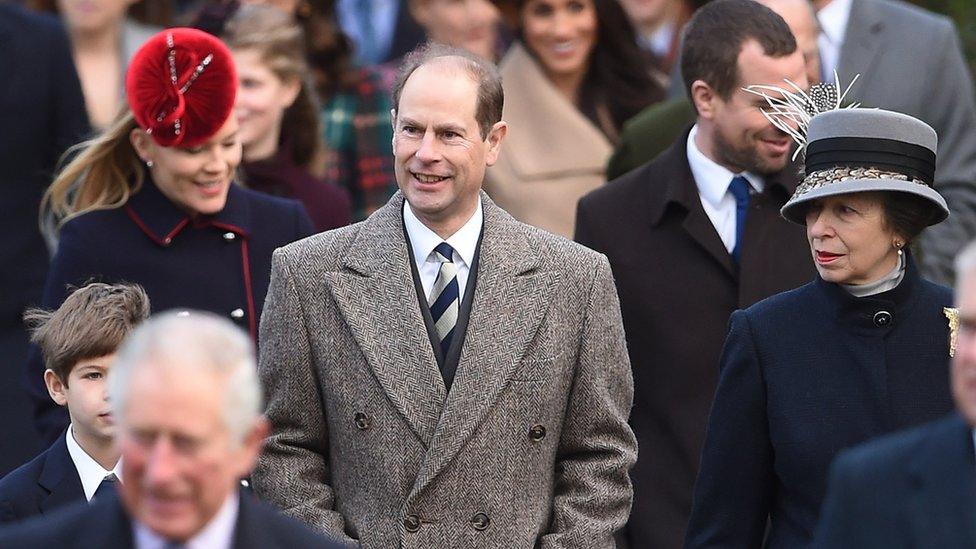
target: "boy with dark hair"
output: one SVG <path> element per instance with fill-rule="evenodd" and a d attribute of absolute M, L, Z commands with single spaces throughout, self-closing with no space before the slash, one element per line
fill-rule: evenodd
<path fill-rule="evenodd" d="M 63 436 L 37 457 L 0 480 L 0 522 L 18 521 L 78 501 L 89 501 L 113 489 L 111 484 L 119 479 L 119 453 L 114 444 L 114 423 L 108 398 L 106 381 L 117 349 L 130 331 L 150 314 L 149 298 L 139 285 L 91 283 L 74 291 L 56 311 L 33 309 L 25 313 L 24 318 L 32 333 L 32 341 L 40 347 L 46 364 L 44 380 L 51 397 L 58 405 L 68 407 L 71 423 Z"/>

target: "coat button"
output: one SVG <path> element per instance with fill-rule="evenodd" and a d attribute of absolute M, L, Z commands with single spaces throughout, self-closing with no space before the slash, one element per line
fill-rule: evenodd
<path fill-rule="evenodd" d="M 537 424 L 530 428 L 528 435 L 531 440 L 536 442 L 540 441 L 544 439 L 546 435 L 546 429 L 543 425 Z"/>
<path fill-rule="evenodd" d="M 875 313 L 873 318 L 874 324 L 878 327 L 886 327 L 890 325 L 892 321 L 892 315 L 887 311 L 882 310 Z"/>
<path fill-rule="evenodd" d="M 239 320 L 243 318 L 245 314 L 243 310 L 244 309 L 238 308 L 230 312 L 230 317 L 236 320 Z"/>
<path fill-rule="evenodd" d="M 404 526 L 407 532 L 413 533 L 418 531 L 421 526 L 421 522 L 420 518 L 416 515 L 411 514 L 404 517 Z"/>
<path fill-rule="evenodd" d="M 230 242 L 234 241 L 236 238 L 236 234 L 232 232 L 224 232 L 222 236 L 225 241 Z"/>
<path fill-rule="evenodd" d="M 366 414 L 362 412 L 357 412 L 354 417 L 355 423 L 358 429 L 363 430 L 368 430 L 371 425 L 371 421 L 370 417 Z"/>
<path fill-rule="evenodd" d="M 472 517 L 470 521 L 471 525 L 475 530 L 482 531 L 488 528 L 490 524 L 490 519 L 485 513 L 479 512 Z"/>
<path fill-rule="evenodd" d="M 172 243 L 172 239 L 171 237 L 167 237 L 162 240 L 164 246 L 168 246 Z"/>

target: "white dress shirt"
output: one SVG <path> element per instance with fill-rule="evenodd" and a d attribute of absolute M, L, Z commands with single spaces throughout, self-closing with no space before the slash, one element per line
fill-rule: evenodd
<path fill-rule="evenodd" d="M 66 432 L 66 442 L 69 455 L 79 475 L 86 499 L 90 501 L 104 478 L 113 472 L 120 481 L 122 477 L 121 459 L 119 459 L 114 468 L 110 471 L 105 469 L 80 446 L 73 435 L 73 427 L 69 426 Z"/>
<path fill-rule="evenodd" d="M 239 494 L 233 489 L 218 512 L 200 532 L 188 541 L 178 546 L 187 549 L 231 549 L 233 544 L 236 525 L 239 512 Z M 173 545 L 139 522 L 133 521 L 133 529 L 136 549 L 167 549 Z"/>
<path fill-rule="evenodd" d="M 818 39 L 818 43 L 824 82 L 834 82 L 834 73 L 839 67 L 841 49 L 846 37 L 846 32 L 852 4 L 852 0 L 834 0 L 818 12 L 817 16 L 821 29 Z M 842 80 L 846 80 L 845 85 L 855 75 L 840 75 Z"/>
<path fill-rule="evenodd" d="M 405 226 L 425 295 L 429 296 L 440 269 L 441 262 L 432 254 L 436 246 L 445 241 L 418 219 L 407 202 L 405 200 L 403 213 Z M 446 240 L 449 245 L 454 249 L 453 260 L 457 267 L 456 277 L 458 281 L 459 299 L 463 300 L 469 272 L 475 254 L 483 223 L 483 210 L 480 197 L 476 210 L 470 219 L 457 231 Z"/>
<path fill-rule="evenodd" d="M 729 186 L 733 178 L 738 175 L 745 177 L 750 185 L 752 194 L 762 193 L 764 186 L 763 178 L 749 172 L 734 173 L 707 157 L 698 147 L 695 140 L 697 135 L 698 127 L 694 125 L 688 137 L 687 146 L 687 155 L 692 174 L 698 189 L 701 202 L 705 212 L 711 221 L 727 250 L 731 253 L 736 246 L 736 200 L 729 190 Z"/>

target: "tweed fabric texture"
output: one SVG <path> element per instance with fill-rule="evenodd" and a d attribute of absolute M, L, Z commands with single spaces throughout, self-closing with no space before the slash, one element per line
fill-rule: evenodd
<path fill-rule="evenodd" d="M 269 397 L 267 415 L 274 427 L 252 478 L 258 494 L 315 528 L 366 547 L 613 548 L 613 533 L 626 522 L 632 500 L 628 471 L 636 459 L 636 443 L 627 421 L 634 393 L 615 288 L 606 258 L 581 246 L 517 222 L 483 195 L 485 223 L 470 321 L 452 388 L 447 393 L 430 344 L 411 277 L 402 225 L 403 196 L 399 193 L 363 223 L 314 236 L 278 250 L 273 260 L 272 281 L 261 329 L 260 375 Z M 412 515 L 420 520 L 415 532 L 406 529 Z M 475 520 L 480 512 L 490 521 Z"/>

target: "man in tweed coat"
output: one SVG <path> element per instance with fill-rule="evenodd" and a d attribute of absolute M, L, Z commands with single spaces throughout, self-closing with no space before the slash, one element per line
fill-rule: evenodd
<path fill-rule="evenodd" d="M 500 77 L 493 66 L 459 51 L 431 45 L 408 58 L 394 94 L 394 150 L 399 193 L 364 222 L 309 238 L 275 252 L 271 286 L 261 325 L 261 375 L 269 396 L 267 415 L 274 428 L 252 479 L 259 495 L 320 530 L 366 548 L 611 548 L 614 532 L 626 522 L 632 500 L 628 471 L 636 459 L 636 441 L 626 422 L 634 393 L 616 294 L 607 258 L 569 241 L 515 221 L 480 191 L 485 169 L 495 162 L 508 126 L 500 119 L 503 100 Z"/>

